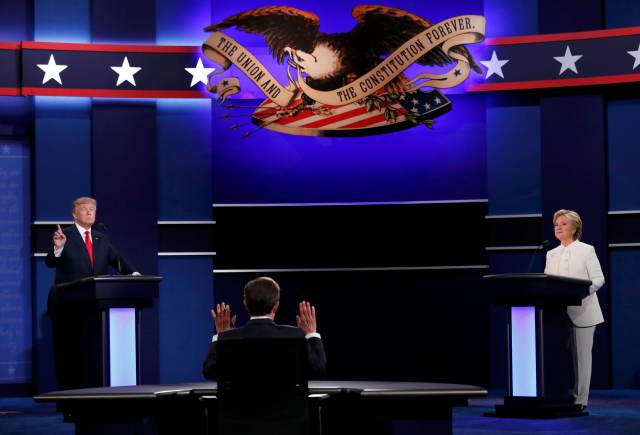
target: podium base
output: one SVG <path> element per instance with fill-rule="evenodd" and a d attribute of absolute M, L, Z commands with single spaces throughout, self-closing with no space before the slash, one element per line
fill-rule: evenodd
<path fill-rule="evenodd" d="M 560 399 L 549 399 L 542 397 L 533 397 L 529 398 L 521 397 L 505 397 L 505 401 L 503 405 L 495 405 L 495 412 L 485 413 L 485 416 L 504 418 L 550 419 L 555 418 L 580 417 L 587 416 L 590 414 L 580 405 L 572 403 L 572 398 Z"/>

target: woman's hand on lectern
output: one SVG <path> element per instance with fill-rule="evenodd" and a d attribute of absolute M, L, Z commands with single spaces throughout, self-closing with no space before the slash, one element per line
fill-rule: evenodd
<path fill-rule="evenodd" d="M 224 303 L 221 303 L 216 305 L 215 309 L 211 309 L 211 314 L 215 324 L 216 333 L 220 333 L 232 329 L 235 325 L 236 317 L 235 315 L 231 316 L 230 306 Z"/>

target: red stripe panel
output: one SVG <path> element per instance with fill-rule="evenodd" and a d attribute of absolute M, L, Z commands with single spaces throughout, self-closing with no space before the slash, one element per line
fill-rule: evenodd
<path fill-rule="evenodd" d="M 535 35 L 516 36 L 510 37 L 486 38 L 485 45 L 507 45 L 531 43 L 544 42 L 551 42 L 577 40 L 601 38 L 623 36 L 640 35 L 640 27 L 628 27 L 624 28 L 617 28 L 613 29 L 578 32 L 562 33 Z"/>
<path fill-rule="evenodd" d="M 315 115 L 312 111 L 308 110 L 305 111 L 297 114 L 298 115 L 293 116 L 283 117 L 274 122 L 277 124 L 285 125 L 289 123 L 315 116 Z"/>
<path fill-rule="evenodd" d="M 640 81 L 640 74 L 628 74 L 624 75 L 602 76 L 595 77 L 566 79 L 514 82 L 488 83 L 482 83 L 470 85 L 467 90 L 471 92 L 493 91 L 506 90 L 519 90 L 543 88 L 555 88 L 567 86 L 583 86 L 592 85 L 613 84 L 635 82 Z"/>
<path fill-rule="evenodd" d="M 264 107 L 271 102 L 271 100 L 267 100 L 260 105 L 260 106 L 252 116 L 254 116 L 263 119 L 273 115 L 285 107 Z M 281 124 L 281 120 L 286 120 L 286 123 L 292 122 L 300 119 L 304 119 L 310 116 L 315 115 L 314 113 L 308 113 L 312 110 L 308 110 L 292 117 L 285 117 L 280 120 L 276 121 L 276 123 Z M 298 105 L 302 101 L 298 99 L 290 103 L 288 107 L 292 108 Z M 329 109 L 335 106 L 322 105 L 319 109 Z"/>
<path fill-rule="evenodd" d="M 105 44 L 66 43 L 46 42 L 40 42 L 24 41 L 21 46 L 25 49 L 54 50 L 79 51 L 106 52 L 135 52 L 158 53 L 201 53 L 200 47 L 190 46 L 171 46 L 149 45 Z"/>
<path fill-rule="evenodd" d="M 309 128 L 319 128 L 330 124 L 356 116 L 361 114 L 366 113 L 365 107 L 364 106 L 336 115 L 306 124 L 305 124 L 300 127 Z"/>
<path fill-rule="evenodd" d="M 142 98 L 210 98 L 202 92 L 195 90 L 180 91 L 160 90 L 138 90 L 96 89 L 80 89 L 24 87 L 22 94 L 26 96 L 30 95 L 51 96 L 79 96 L 102 97 L 119 97 Z"/>
<path fill-rule="evenodd" d="M 0 95 L 9 96 L 20 96 L 21 94 L 20 88 L 16 88 L 0 87 Z"/>
<path fill-rule="evenodd" d="M 340 127 L 341 129 L 362 128 L 385 120 L 384 114 L 380 114 L 360 121 Z M 396 115 L 402 115 L 406 113 L 405 109 L 401 108 L 395 110 Z"/>
<path fill-rule="evenodd" d="M 343 120 L 366 113 L 366 108 L 364 104 L 361 107 L 327 118 L 313 122 L 313 123 L 303 125 L 302 127 L 309 128 L 318 128 Z M 387 103 L 382 103 L 381 108 L 387 107 Z"/>
<path fill-rule="evenodd" d="M 19 50 L 20 48 L 21 42 L 0 42 L 0 49 L 5 50 Z"/>

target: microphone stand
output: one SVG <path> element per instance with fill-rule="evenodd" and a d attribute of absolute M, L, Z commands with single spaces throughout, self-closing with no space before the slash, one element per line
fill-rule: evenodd
<path fill-rule="evenodd" d="M 532 266 L 537 253 L 544 249 L 549 243 L 549 241 L 547 240 L 543 240 L 535 249 L 531 257 L 527 268 L 527 272 L 525 273 L 530 273 L 531 271 Z"/>
<path fill-rule="evenodd" d="M 101 226 L 106 236 L 108 236 L 109 230 L 106 224 L 100 222 L 96 224 Z M 121 261 L 119 256 L 118 255 L 117 264 L 117 269 L 116 269 L 119 275 L 122 275 L 121 266 Z"/>

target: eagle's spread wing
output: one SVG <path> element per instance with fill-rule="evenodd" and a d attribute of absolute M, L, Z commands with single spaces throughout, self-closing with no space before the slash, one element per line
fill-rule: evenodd
<path fill-rule="evenodd" d="M 390 53 L 412 37 L 432 26 L 431 22 L 419 16 L 410 13 L 404 10 L 377 5 L 360 5 L 353 8 L 352 15 L 358 22 L 351 32 L 354 44 L 367 55 L 378 57 Z M 442 66 L 455 61 L 450 57 L 438 46 L 419 59 L 418 63 L 425 65 L 435 65 Z M 461 45 L 452 48 L 451 50 L 464 56 L 469 60 L 470 66 L 477 72 L 481 74 L 481 70 L 466 47 Z"/>
<path fill-rule="evenodd" d="M 207 27 L 204 31 L 216 31 L 231 27 L 235 27 L 243 31 L 250 33 L 262 34 L 269 48 L 270 53 L 275 56 L 278 62 L 283 63 L 285 56 L 285 47 L 292 47 L 307 52 L 313 51 L 319 28 L 319 18 L 313 13 L 286 6 L 269 6 L 246 11 L 232 16 L 219 23 Z"/>

